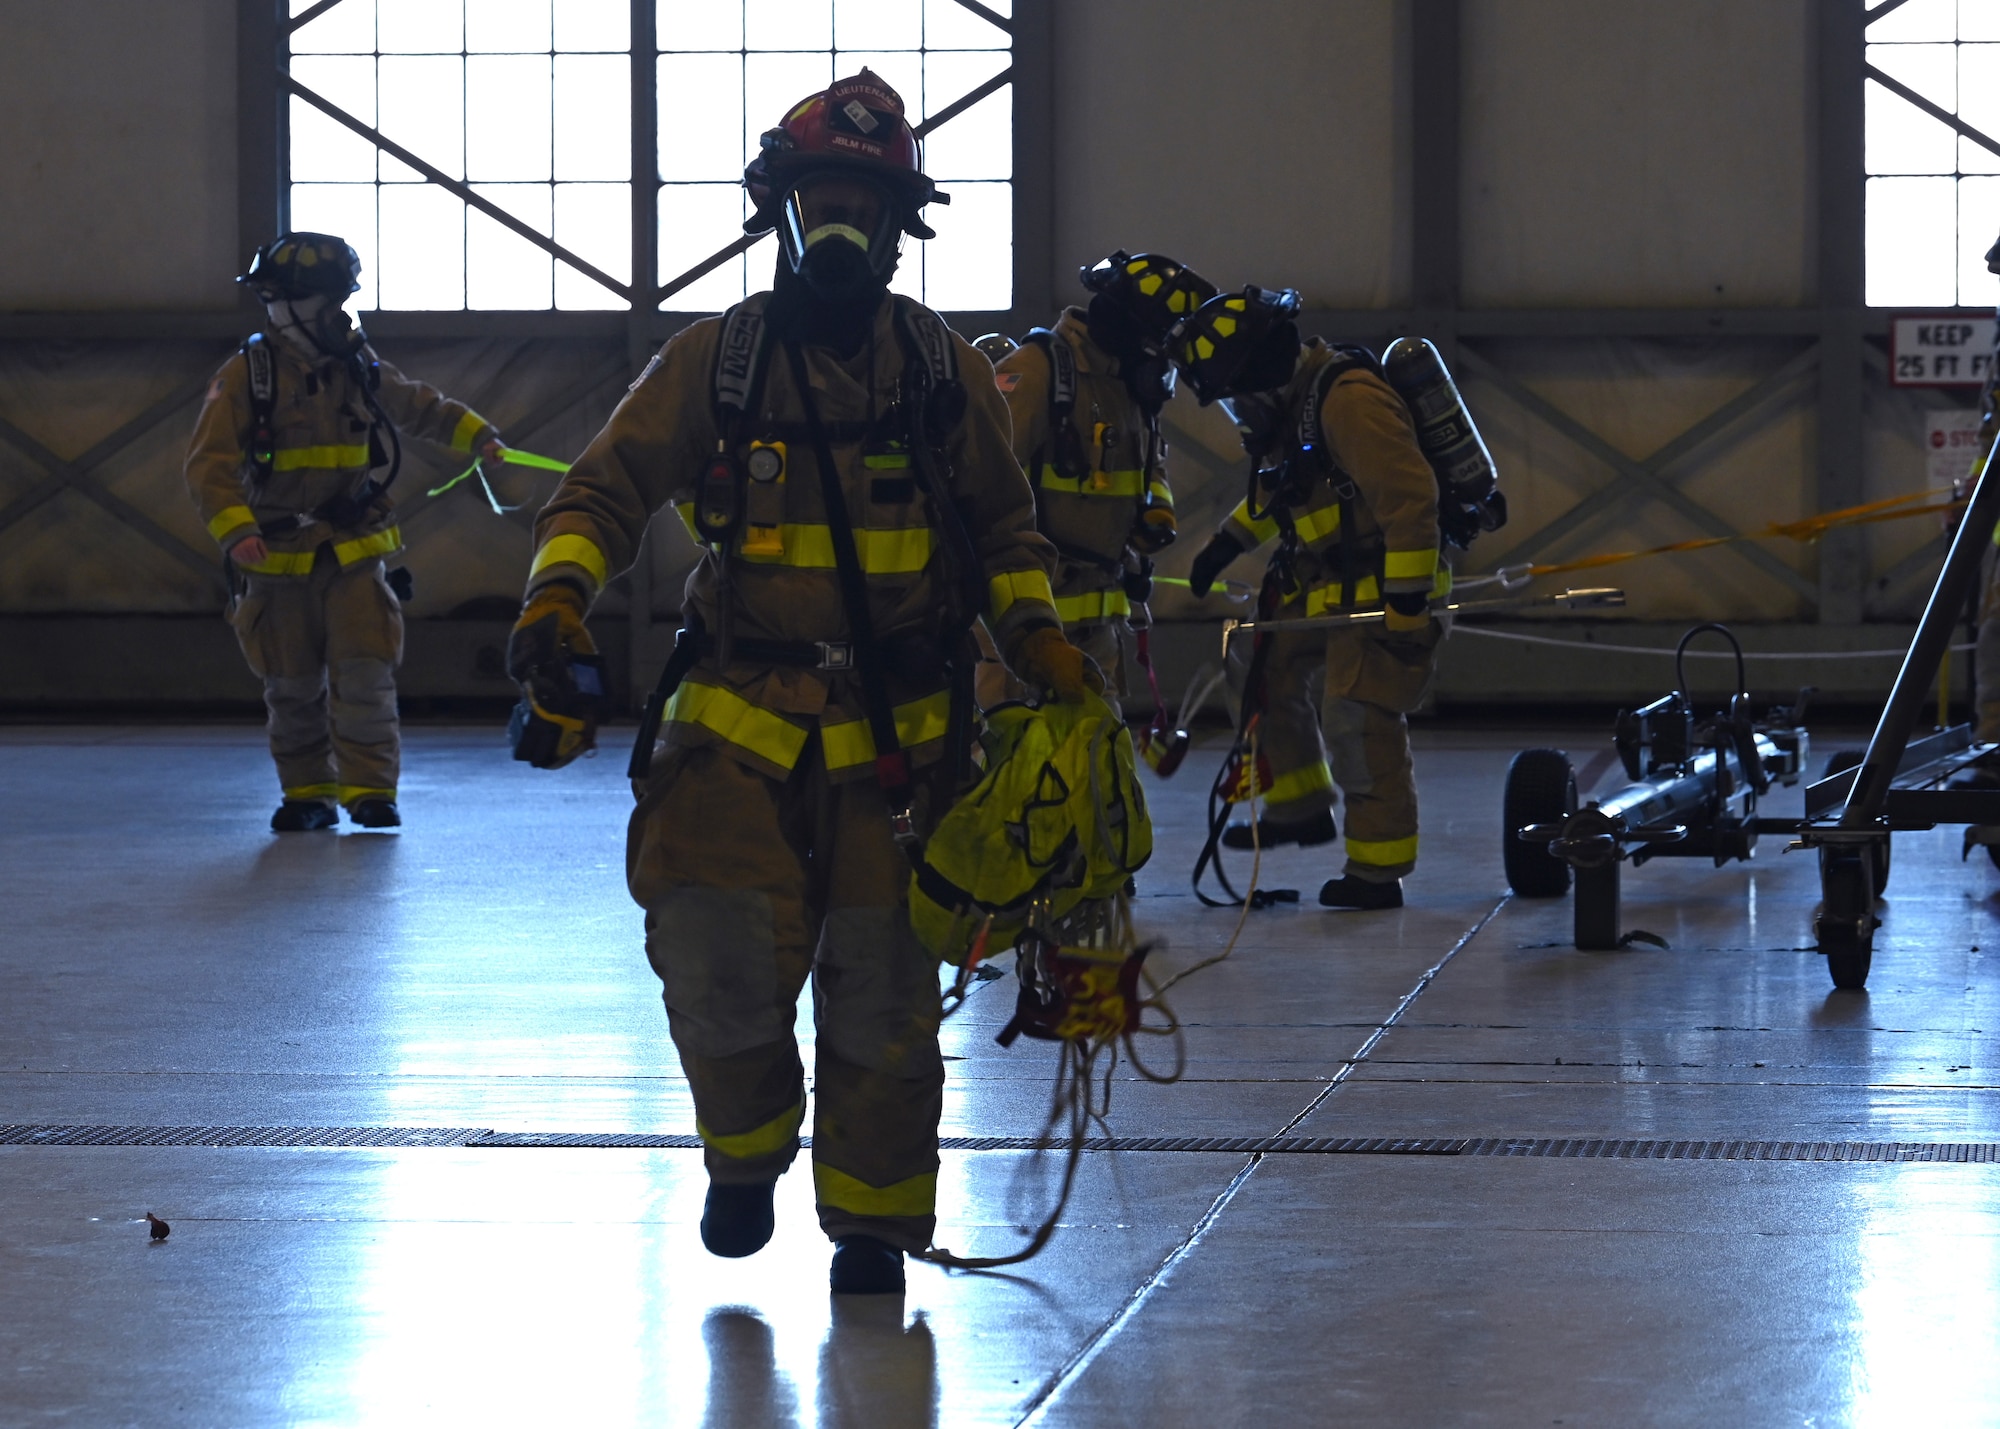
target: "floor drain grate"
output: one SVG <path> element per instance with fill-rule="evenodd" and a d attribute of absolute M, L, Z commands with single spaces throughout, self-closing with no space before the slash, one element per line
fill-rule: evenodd
<path fill-rule="evenodd" d="M 1655 1160 L 1985 1164 L 2000 1163 L 2000 1143 L 1865 1142 L 1571 1138 L 1097 1137 L 1085 1141 L 1086 1150 L 1133 1152 Z M 501 1132 L 481 1128 L 32 1125 L 0 1125 L 0 1146 L 393 1148 L 700 1149 L 700 1138 L 688 1134 L 531 1132 Z M 1060 1150 L 1064 1145 L 1034 1137 L 948 1136 L 939 1139 L 942 1150 L 974 1152 Z"/>

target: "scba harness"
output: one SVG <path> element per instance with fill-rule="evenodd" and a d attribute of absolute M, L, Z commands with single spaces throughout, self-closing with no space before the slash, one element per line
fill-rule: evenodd
<path fill-rule="evenodd" d="M 709 633 L 690 615 L 644 709 L 628 772 L 635 781 L 644 778 L 668 701 L 697 662 L 710 656 L 724 666 L 741 657 L 778 666 L 854 672 L 859 682 L 876 756 L 873 770 L 889 804 L 892 837 L 913 858 L 918 840 L 913 809 L 913 771 L 897 737 L 886 675 L 943 670 L 951 693 L 946 767 L 954 788 L 963 783 L 970 742 L 972 669 L 977 657 L 968 637 L 984 596 L 976 548 L 947 486 L 944 451 L 967 411 L 951 334 L 938 314 L 903 297 L 894 297 L 894 328 L 905 359 L 896 402 L 876 422 L 823 422 L 797 341 L 772 332 L 761 293 L 724 314 L 711 379 L 718 434 L 716 451 L 699 477 L 692 518 L 695 534 L 717 564 L 717 629 Z M 833 454 L 834 443 L 875 443 L 914 475 L 874 480 L 908 483 L 908 495 L 923 494 L 932 527 L 944 535 L 946 610 L 937 635 L 876 638 L 854 529 Z M 802 435 L 813 450 L 850 639 L 818 642 L 740 640 L 734 636 L 730 582 L 735 556 L 779 545 L 788 444 Z M 782 424 L 760 415 L 769 366 L 782 346 L 805 414 L 803 424 Z"/>
<path fill-rule="evenodd" d="M 397 480 L 402 460 L 401 436 L 376 397 L 381 384 L 380 360 L 356 352 L 345 358 L 344 369 L 354 383 L 370 416 L 367 445 L 369 470 L 389 465 L 388 477 L 379 482 L 367 477 L 358 490 L 329 500 L 310 513 L 260 525 L 262 535 L 284 536 L 317 519 L 336 527 L 352 526 L 364 521 Z M 259 488 L 270 480 L 276 465 L 275 412 L 278 392 L 276 360 L 269 338 L 261 332 L 246 337 L 239 350 L 246 364 L 252 421 L 247 451 Z M 309 375 L 308 395 L 316 395 L 318 377 Z M 386 431 L 388 439 L 386 448 L 381 435 Z"/>

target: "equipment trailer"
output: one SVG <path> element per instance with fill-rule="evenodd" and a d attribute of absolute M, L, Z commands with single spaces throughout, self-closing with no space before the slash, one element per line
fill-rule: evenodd
<path fill-rule="evenodd" d="M 1579 808 L 1574 772 L 1565 752 L 1536 748 L 1517 755 L 1508 772 L 1503 803 L 1503 861 L 1511 887 L 1523 897 L 1560 897 L 1575 880 L 1574 944 L 1584 951 L 1619 947 L 1621 863 L 1628 860 L 1636 867 L 1657 856 L 1708 857 L 1717 865 L 1751 858 L 1760 832 L 1796 833 L 1798 822 L 1759 820 L 1756 803 L 1773 783 L 1796 784 L 1808 761 L 1809 741 L 1802 721 L 1809 690 L 1791 707 L 1775 707 L 1764 721 L 1751 718 L 1740 645 L 1725 627 L 1708 623 L 1688 631 L 1676 651 L 1676 690 L 1651 704 L 1618 716 L 1613 744 L 1633 784 Z M 1683 669 L 1685 651 L 1695 636 L 1713 632 L 1727 638 L 1736 652 L 1737 689 L 1723 711 L 1697 722 Z"/>

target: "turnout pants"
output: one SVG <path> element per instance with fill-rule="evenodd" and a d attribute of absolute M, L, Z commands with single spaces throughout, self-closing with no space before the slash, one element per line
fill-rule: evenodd
<path fill-rule="evenodd" d="M 1976 690 L 1975 738 L 1981 742 L 2000 742 L 2000 557 L 1989 553 L 1987 560 L 1987 577 L 1980 608 L 1975 640 Z"/>
<path fill-rule="evenodd" d="M 1326 639 L 1323 725 L 1334 777 L 1345 800 L 1345 873 L 1364 880 L 1387 882 L 1413 871 L 1418 853 L 1418 805 L 1406 716 L 1420 704 L 1433 674 L 1441 626 L 1434 618 L 1424 632 L 1392 636 L 1376 625 L 1331 631 Z"/>
<path fill-rule="evenodd" d="M 814 739 L 788 779 L 771 778 L 710 747 L 676 749 L 658 759 L 630 823 L 627 884 L 646 914 L 647 957 L 661 981 L 671 1034 L 691 1086 L 709 1174 L 718 1183 L 773 1181 L 793 1162 L 805 1107 L 805 1085 L 794 1028 L 795 1004 L 810 974 L 817 1028 L 812 1159 L 820 1223 L 830 1239 L 861 1232 L 914 1252 L 929 1245 L 933 1231 L 943 1077 L 937 964 L 911 931 L 905 902 L 911 866 L 890 838 L 886 804 L 873 778 L 832 784 Z"/>
<path fill-rule="evenodd" d="M 270 746 L 285 798 L 351 804 L 368 797 L 395 799 L 399 774 L 400 742 L 394 673 L 402 656 L 403 624 L 399 601 L 387 585 L 382 559 L 373 557 L 342 568 L 324 547 L 305 578 L 247 575 L 248 586 L 231 611 L 231 622 L 250 669 L 263 680 Z"/>

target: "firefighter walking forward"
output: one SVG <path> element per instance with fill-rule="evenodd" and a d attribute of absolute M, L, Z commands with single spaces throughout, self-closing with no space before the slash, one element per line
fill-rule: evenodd
<path fill-rule="evenodd" d="M 628 835 L 627 884 L 645 913 L 646 953 L 662 984 L 670 1031 L 692 1090 L 711 1185 L 701 1235 L 714 1254 L 748 1256 L 773 1234 L 773 1185 L 794 1159 L 807 1106 L 793 1008 L 809 975 L 817 1030 L 812 1165 L 820 1225 L 835 1244 L 831 1281 L 836 1292 L 900 1292 L 903 1254 L 929 1245 L 934 1227 L 942 1085 L 937 968 L 908 923 L 909 849 L 954 794 L 948 762 L 959 705 L 947 667 L 969 677 L 969 622 L 981 617 L 1016 672 L 1079 698 L 1089 671 L 1061 634 L 1049 582 L 1054 553 L 1034 530 L 1032 496 L 1008 445 L 1007 417 L 986 361 L 927 309 L 886 292 L 901 235 L 929 236 L 918 214 L 932 193 L 895 91 L 866 71 L 796 106 L 746 174 L 759 225 L 779 224 L 783 250 L 773 291 L 683 330 L 658 355 L 540 513 L 526 607 L 509 650 L 517 679 L 589 645 L 581 619 L 608 578 L 632 564 L 651 515 L 674 506 L 705 553 L 685 588 L 681 641 L 666 675 L 662 735 L 639 783 Z"/>

